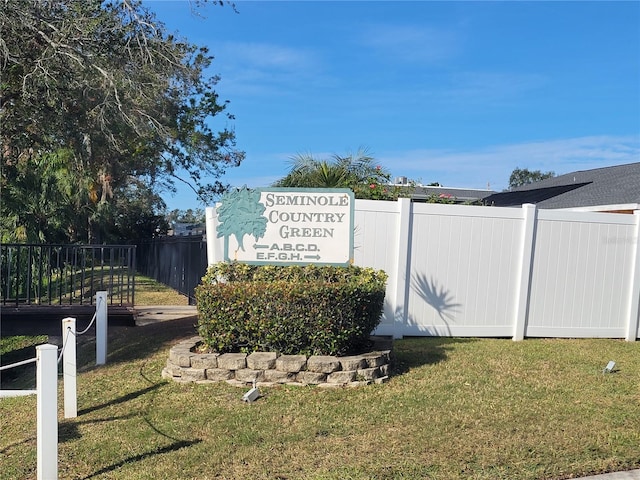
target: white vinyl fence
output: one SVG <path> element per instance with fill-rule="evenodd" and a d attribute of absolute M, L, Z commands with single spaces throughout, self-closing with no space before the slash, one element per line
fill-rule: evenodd
<path fill-rule="evenodd" d="M 389 276 L 383 319 L 375 333 L 400 338 L 404 336 L 437 336 L 512 337 L 515 341 L 527 337 L 589 337 L 622 338 L 632 342 L 640 336 L 640 211 L 632 215 L 536 209 L 532 204 L 516 208 L 414 203 L 405 198 L 396 202 L 355 200 L 354 264 L 385 270 Z M 207 210 L 209 264 L 221 260 L 220 239 L 215 239 L 215 209 Z"/>

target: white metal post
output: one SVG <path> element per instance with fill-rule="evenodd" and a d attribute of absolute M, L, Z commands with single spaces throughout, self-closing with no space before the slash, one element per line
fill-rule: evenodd
<path fill-rule="evenodd" d="M 77 361 L 76 338 L 76 319 L 69 317 L 62 320 L 63 346 L 63 355 L 62 359 L 63 365 L 63 381 L 64 403 L 64 418 L 73 418 L 77 417 Z"/>
<path fill-rule="evenodd" d="M 520 269 L 519 276 L 517 277 L 516 300 L 516 309 L 514 322 L 513 339 L 515 341 L 523 340 L 525 334 L 530 296 L 531 282 L 531 275 L 533 263 L 534 245 L 537 217 L 537 212 L 535 204 L 522 204 L 523 220 L 523 228 L 521 248 L 520 252 L 521 256 Z"/>
<path fill-rule="evenodd" d="M 36 346 L 37 371 L 36 375 L 37 393 L 37 480 L 54 480 L 58 478 L 58 429 L 57 406 L 57 346 L 49 344 Z"/>
<path fill-rule="evenodd" d="M 96 293 L 96 365 L 102 365 L 106 364 L 107 352 L 108 318 L 107 309 L 107 291 L 101 291 Z"/>

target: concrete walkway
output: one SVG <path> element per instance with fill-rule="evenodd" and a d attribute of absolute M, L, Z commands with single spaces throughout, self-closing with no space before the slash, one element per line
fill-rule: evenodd
<path fill-rule="evenodd" d="M 142 326 L 165 321 L 194 317 L 194 321 L 197 316 L 197 311 L 196 306 L 186 305 L 182 306 L 166 305 L 162 305 L 158 306 L 135 306 L 134 319 L 136 326 Z"/>
<path fill-rule="evenodd" d="M 640 468 L 635 470 L 595 475 L 594 476 L 582 477 L 581 476 L 582 480 L 640 480 Z"/>

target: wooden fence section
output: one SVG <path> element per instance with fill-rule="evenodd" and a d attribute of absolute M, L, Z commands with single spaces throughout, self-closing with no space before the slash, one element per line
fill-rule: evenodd
<path fill-rule="evenodd" d="M 630 215 L 536 209 L 533 205 L 511 208 L 413 203 L 406 198 L 395 202 L 355 200 L 354 264 L 385 270 L 389 274 L 383 319 L 376 333 L 400 338 L 404 336 L 457 336 L 512 337 L 515 341 L 527 337 L 589 337 L 622 338 L 632 341 L 640 337 L 640 212 Z M 219 261 L 222 250 L 215 233 L 215 209 L 209 208 L 207 212 L 209 263 Z"/>

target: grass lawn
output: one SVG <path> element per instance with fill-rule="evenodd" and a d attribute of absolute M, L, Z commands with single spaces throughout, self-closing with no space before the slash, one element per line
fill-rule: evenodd
<path fill-rule="evenodd" d="M 79 348 L 78 418 L 62 419 L 62 396 L 59 401 L 59 471 L 61 479 L 414 479 L 556 479 L 640 467 L 640 344 L 614 340 L 532 340 L 411 338 L 395 342 L 396 372 L 388 384 L 333 390 L 311 387 L 286 387 L 262 388 L 263 396 L 251 405 L 240 401 L 245 390 L 223 384 L 180 384 L 162 380 L 160 374 L 171 344 L 194 334 L 193 320 L 180 320 L 142 327 L 115 326 L 110 329 L 108 365 L 95 368 L 95 346 L 86 343 Z M 1 479 L 35 479 L 36 455 L 36 397 L 0 399 L 1 437 Z M 619 371 L 606 375 L 601 372 L 609 360 L 616 360 Z"/>
<path fill-rule="evenodd" d="M 91 342 L 79 343 L 78 419 L 62 419 L 62 395 L 59 399 L 59 478 L 64 479 L 403 479 L 564 479 L 583 475 L 640 467 L 640 344 L 613 340 L 532 340 L 412 338 L 394 342 L 395 373 L 388 384 L 349 389 L 329 390 L 316 387 L 278 387 L 261 389 L 263 396 L 252 405 L 240 401 L 245 390 L 222 384 L 209 385 L 179 384 L 160 379 L 170 345 L 195 333 L 193 320 L 180 320 L 142 327 L 111 326 L 108 365 L 95 368 L 95 345 Z M 0 480 L 33 479 L 36 475 L 36 397 L 0 399 Z M 187 304 L 186 298 L 145 277 L 137 277 L 136 305 Z M 35 345 L 48 341 L 46 336 L 0 338 L 3 364 L 33 356 Z M 34 370 L 32 363 L 17 378 L 1 379 L 12 388 L 33 388 Z M 618 372 L 605 375 L 601 371 L 609 360 L 617 361 Z"/>
<path fill-rule="evenodd" d="M 188 305 L 188 298 L 174 290 L 148 277 L 136 274 L 136 306 L 161 305 Z M 0 357 L 2 366 L 35 357 L 35 346 L 48 342 L 48 335 L 29 336 L 25 335 L 10 336 L 0 337 Z M 8 370 L 0 373 L 0 387 L 7 389 L 29 389 L 35 387 L 35 363 Z M 86 337 L 81 337 L 80 342 L 89 341 Z"/>
<path fill-rule="evenodd" d="M 184 295 L 180 294 L 176 291 L 148 277 L 136 273 L 135 306 L 156 305 L 188 305 L 188 297 Z"/>

